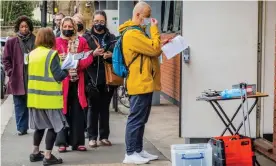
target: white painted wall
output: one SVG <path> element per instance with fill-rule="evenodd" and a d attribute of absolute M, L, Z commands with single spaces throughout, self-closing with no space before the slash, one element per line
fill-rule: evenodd
<path fill-rule="evenodd" d="M 257 2 L 239 1 L 240 2 L 224 1 L 205 2 L 193 1 L 183 1 L 183 35 L 189 44 L 191 49 L 191 63 L 188 65 L 183 62 L 182 73 L 182 137 L 191 138 L 211 137 L 220 135 L 225 127 L 209 103 L 202 101 L 196 101 L 196 97 L 201 95 L 204 90 L 210 89 L 222 90 L 228 88 L 230 89 L 232 85 L 242 81 L 246 81 L 250 83 L 257 83 L 257 36 L 258 14 L 258 6 Z M 232 116 L 239 104 L 241 100 L 222 102 L 222 106 L 225 110 L 227 114 Z M 251 128 L 253 136 L 255 135 L 255 110 L 251 115 Z M 240 112 L 237 118 L 234 122 L 237 126 L 241 121 L 242 112 Z"/>
<path fill-rule="evenodd" d="M 269 97 L 265 98 L 264 98 L 263 102 L 262 117 L 262 121 L 263 129 L 262 133 L 268 134 L 269 133 L 273 133 L 273 126 L 274 98 L 274 76 L 275 54 L 274 56 L 275 50 L 275 36 L 276 14 L 276 1 L 265 1 L 264 4 L 264 16 L 263 21 L 264 25 L 263 30 L 263 58 L 263 91 L 269 94 Z"/>
<path fill-rule="evenodd" d="M 107 27 L 111 33 L 117 36 L 119 35 L 118 29 L 119 25 L 118 10 L 105 10 L 105 11 L 107 15 Z M 116 20 L 113 19 L 116 18 Z"/>

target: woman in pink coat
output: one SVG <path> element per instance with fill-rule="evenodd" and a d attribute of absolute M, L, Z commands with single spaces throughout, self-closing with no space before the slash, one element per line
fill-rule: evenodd
<path fill-rule="evenodd" d="M 64 105 L 63 112 L 65 115 L 69 125 L 69 128 L 64 129 L 58 133 L 56 141 L 56 146 L 59 146 L 59 152 L 65 152 L 67 146 L 72 146 L 72 150 L 86 151 L 85 144 L 85 137 L 84 135 L 86 119 L 85 120 L 84 108 L 87 107 L 87 103 L 85 93 L 84 75 L 83 71 L 91 64 L 94 56 L 102 55 L 103 51 L 102 49 L 95 49 L 92 56 L 88 56 L 88 57 L 84 59 L 80 59 L 78 65 L 77 69 L 73 69 L 69 70 L 69 75 L 63 82 L 63 99 Z M 83 37 L 77 36 L 77 25 L 71 17 L 65 17 L 61 23 L 61 37 L 56 38 L 56 49 L 61 58 L 64 59 L 68 52 L 75 53 L 85 52 L 90 51 L 89 47 L 86 41 Z"/>

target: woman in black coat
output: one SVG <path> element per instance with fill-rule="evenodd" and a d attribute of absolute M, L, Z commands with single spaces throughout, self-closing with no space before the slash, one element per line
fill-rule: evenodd
<path fill-rule="evenodd" d="M 86 90 L 88 98 L 87 128 L 88 135 L 89 139 L 89 146 L 93 148 L 97 147 L 98 145 L 107 146 L 112 146 L 111 142 L 108 140 L 110 132 L 109 121 L 109 108 L 114 91 L 114 87 L 110 86 L 106 84 L 105 73 L 105 68 L 104 63 L 112 63 L 112 56 L 113 46 L 109 47 L 111 43 L 115 41 L 115 36 L 109 32 L 106 26 L 107 20 L 106 13 L 103 11 L 96 11 L 93 16 L 93 26 L 90 31 L 84 34 L 83 36 L 87 41 L 90 48 L 94 50 L 98 47 L 106 48 L 105 53 L 100 56 L 95 57 L 93 62 L 87 69 L 85 73 L 86 87 L 93 86 L 93 90 Z M 97 143 L 98 135 L 98 129 L 99 131 L 99 143 Z M 85 89 L 91 89 L 90 87 Z"/>

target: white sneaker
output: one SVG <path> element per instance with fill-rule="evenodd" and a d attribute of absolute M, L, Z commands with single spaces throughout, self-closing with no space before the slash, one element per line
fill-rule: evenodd
<path fill-rule="evenodd" d="M 141 157 L 138 153 L 135 152 L 131 155 L 127 155 L 126 153 L 125 158 L 123 161 L 124 164 L 145 164 L 149 162 L 150 160 L 146 158 Z"/>
<path fill-rule="evenodd" d="M 138 153 L 141 157 L 151 160 L 149 161 L 153 160 L 157 160 L 159 158 L 157 157 L 159 156 L 150 154 L 146 151 L 144 150 L 139 153 Z"/>

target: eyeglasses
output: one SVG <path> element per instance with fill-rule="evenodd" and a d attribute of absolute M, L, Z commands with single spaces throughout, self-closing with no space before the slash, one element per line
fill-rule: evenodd
<path fill-rule="evenodd" d="M 94 24 L 105 24 L 105 21 L 103 20 L 96 20 L 95 19 Z"/>

